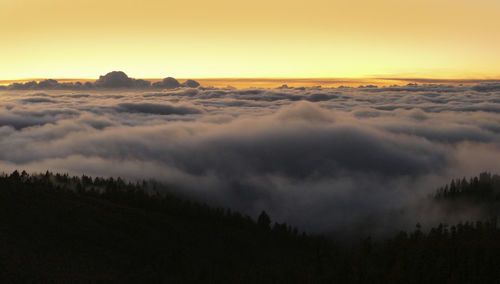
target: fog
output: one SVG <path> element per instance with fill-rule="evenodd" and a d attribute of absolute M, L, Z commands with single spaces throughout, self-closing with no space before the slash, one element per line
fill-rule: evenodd
<path fill-rule="evenodd" d="M 500 172 L 500 88 L 498 84 L 482 84 L 471 86 L 413 85 L 378 88 L 307 88 L 245 89 L 199 87 L 195 84 L 182 85 L 166 79 L 164 89 L 17 90 L 7 89 L 0 92 L 0 171 L 9 172 L 15 169 L 24 169 L 31 172 L 53 171 L 96 176 L 120 176 L 132 181 L 139 179 L 155 179 L 185 194 L 212 204 L 233 208 L 253 216 L 265 209 L 275 221 L 291 223 L 305 230 L 316 232 L 332 232 L 361 227 L 380 232 L 413 227 L 417 221 L 429 226 L 441 221 L 454 222 L 480 214 L 475 210 L 452 216 L 447 215 L 426 197 L 438 187 L 457 177 L 476 175 L 482 171 Z M 101 84 L 116 84 L 113 80 Z"/>

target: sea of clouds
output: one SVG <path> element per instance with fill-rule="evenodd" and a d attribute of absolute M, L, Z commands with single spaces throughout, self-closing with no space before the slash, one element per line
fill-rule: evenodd
<path fill-rule="evenodd" d="M 15 169 L 25 169 L 30 172 L 52 171 L 97 176 L 120 176 L 132 181 L 153 178 L 196 198 L 255 216 L 265 209 L 275 221 L 291 223 L 309 231 L 327 232 L 363 229 L 375 232 L 414 226 L 416 222 L 431 225 L 440 221 L 454 222 L 471 217 L 471 211 L 449 217 L 427 201 L 427 196 L 452 178 L 475 175 L 482 171 L 500 172 L 500 84 L 491 83 L 472 86 L 414 85 L 380 88 L 283 88 L 271 89 L 197 88 L 182 87 L 170 90 L 20 90 L 0 90 L 0 171 L 9 172 Z"/>

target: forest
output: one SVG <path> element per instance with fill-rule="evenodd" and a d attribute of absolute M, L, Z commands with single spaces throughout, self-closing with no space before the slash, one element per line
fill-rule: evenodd
<path fill-rule="evenodd" d="M 438 203 L 445 203 L 453 210 L 460 210 L 469 203 L 482 204 L 492 213 L 484 220 L 471 220 L 456 224 L 445 224 L 425 229 L 418 223 L 412 231 L 403 231 L 383 239 L 373 239 L 369 236 L 363 236 L 348 245 L 324 236 L 304 232 L 290 224 L 273 222 L 272 217 L 263 211 L 257 216 L 247 216 L 234 211 L 209 205 L 183 196 L 156 181 L 127 182 L 120 178 L 79 177 L 56 173 L 31 174 L 17 171 L 0 176 L 0 246 L 0 277 L 4 283 L 104 283 L 144 282 L 149 283 L 496 283 L 500 277 L 500 230 L 497 226 L 496 211 L 500 194 L 500 176 L 484 173 L 470 179 L 457 179 L 440 188 L 429 198 Z"/>

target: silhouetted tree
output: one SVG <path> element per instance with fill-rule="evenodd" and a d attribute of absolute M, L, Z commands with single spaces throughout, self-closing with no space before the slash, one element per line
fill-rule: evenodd
<path fill-rule="evenodd" d="M 266 230 L 270 230 L 271 219 L 265 211 L 262 211 L 259 216 L 257 222 L 260 227 Z"/>

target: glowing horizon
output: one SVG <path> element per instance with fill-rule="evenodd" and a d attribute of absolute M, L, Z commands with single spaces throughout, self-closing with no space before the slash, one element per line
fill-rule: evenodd
<path fill-rule="evenodd" d="M 500 5 L 499 1 L 483 0 L 476 1 L 426 0 L 415 2 L 390 0 L 372 1 L 365 0 L 345 1 L 310 0 L 307 4 L 297 0 L 256 1 L 245 3 L 226 0 L 205 1 L 197 0 L 189 1 L 77 0 L 69 2 L 58 0 L 8 0 L 0 2 L 0 25 L 10 28 L 2 30 L 2 45 L 0 49 L 0 80 L 13 80 L 27 78 L 94 78 L 113 70 L 121 70 L 135 78 L 158 78 L 164 76 L 180 78 L 357 78 L 406 77 L 445 79 L 500 79 L 500 38 L 498 34 Z"/>
<path fill-rule="evenodd" d="M 194 79 L 200 83 L 202 87 L 213 87 L 218 88 L 233 87 L 238 89 L 253 88 L 276 88 L 285 85 L 292 87 L 313 87 L 320 86 L 324 88 L 334 88 L 342 86 L 347 87 L 355 87 L 373 85 L 380 87 L 398 85 L 405 85 L 410 83 L 425 84 L 465 85 L 472 85 L 484 83 L 500 82 L 500 79 L 493 78 L 481 79 L 441 79 L 419 78 L 177 78 L 179 82 L 184 82 L 189 79 Z M 39 82 L 49 78 L 28 78 L 30 79 L 10 80 L 0 80 L 0 86 L 9 85 L 13 83 L 25 83 L 31 81 Z M 59 83 L 96 82 L 95 78 L 91 79 L 79 78 L 50 78 L 56 79 Z M 135 78 L 148 80 L 152 83 L 162 81 L 162 78 Z"/>

